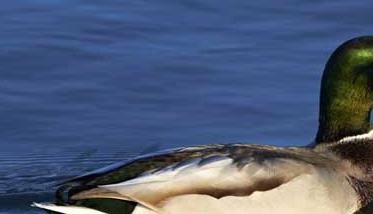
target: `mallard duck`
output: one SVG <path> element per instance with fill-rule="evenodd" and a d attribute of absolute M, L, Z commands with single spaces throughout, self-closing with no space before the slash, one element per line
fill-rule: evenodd
<path fill-rule="evenodd" d="M 326 64 L 321 83 L 319 123 L 319 128 L 313 144 L 305 147 L 278 147 L 259 145 L 236 144 L 224 145 L 211 145 L 181 148 L 143 156 L 77 177 L 61 185 L 57 191 L 55 204 L 45 203 L 34 203 L 34 206 L 47 210 L 60 213 L 77 213 L 92 214 L 96 213 L 147 214 L 242 214 L 246 213 L 265 214 L 273 212 L 279 214 L 326 214 L 352 214 L 373 202 L 373 133 L 370 122 L 370 112 L 373 102 L 373 36 L 364 36 L 347 41 L 335 50 Z"/>

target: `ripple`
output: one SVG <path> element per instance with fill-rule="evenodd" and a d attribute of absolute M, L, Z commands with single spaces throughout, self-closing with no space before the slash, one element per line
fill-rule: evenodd
<path fill-rule="evenodd" d="M 16 156 L 15 155 L 0 153 L 0 174 L 2 175 L 0 178 L 0 194 L 17 194 L 27 192 L 36 192 L 49 191 L 55 188 L 54 185 L 68 179 L 87 172 L 93 170 L 103 167 L 107 165 L 125 160 L 138 155 L 138 153 L 122 152 L 115 151 L 113 152 L 95 154 L 79 153 L 71 153 L 67 155 L 59 156 L 51 154 L 32 154 Z"/>

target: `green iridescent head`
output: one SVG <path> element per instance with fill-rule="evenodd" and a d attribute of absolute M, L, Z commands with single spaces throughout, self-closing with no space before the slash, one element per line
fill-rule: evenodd
<path fill-rule="evenodd" d="M 335 50 L 326 64 L 321 83 L 320 104 L 319 127 L 316 139 L 317 143 L 329 142 L 336 141 L 344 137 L 366 133 L 371 129 L 370 118 L 370 113 L 373 102 L 373 36 L 363 36 L 347 41 Z"/>

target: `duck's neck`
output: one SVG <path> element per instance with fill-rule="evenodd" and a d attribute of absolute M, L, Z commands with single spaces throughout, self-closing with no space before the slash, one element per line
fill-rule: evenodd
<path fill-rule="evenodd" d="M 326 101 L 321 101 L 320 105 L 319 126 L 316 138 L 316 142 L 319 143 L 334 142 L 346 137 L 364 134 L 369 132 L 371 130 L 370 117 L 370 109 L 365 106 L 362 107 L 363 104 L 358 102 L 340 102 L 336 99 L 334 102 Z"/>

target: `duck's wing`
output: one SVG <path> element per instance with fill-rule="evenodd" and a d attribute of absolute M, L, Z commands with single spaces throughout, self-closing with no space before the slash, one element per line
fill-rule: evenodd
<path fill-rule="evenodd" d="M 144 156 L 128 162 L 120 164 L 76 178 L 66 183 L 63 188 L 70 185 L 69 194 L 69 200 L 82 200 L 94 198 L 109 198 L 136 202 L 157 212 L 163 202 L 175 196 L 194 194 L 207 195 L 216 198 L 221 198 L 227 196 L 244 196 L 249 195 L 256 191 L 266 191 L 277 187 L 288 182 L 299 175 L 310 173 L 316 167 L 329 167 L 334 160 L 308 149 L 296 148 L 279 148 L 267 146 L 237 144 L 235 145 L 218 145 L 184 148 L 149 156 Z"/>

